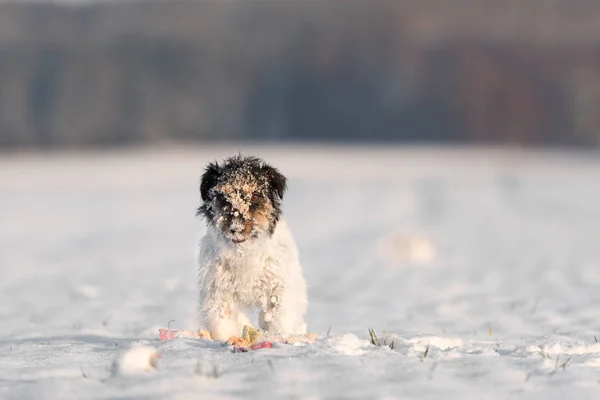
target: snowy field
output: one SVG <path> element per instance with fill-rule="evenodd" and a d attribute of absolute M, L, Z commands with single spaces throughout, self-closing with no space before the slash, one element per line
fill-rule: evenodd
<path fill-rule="evenodd" d="M 284 213 L 296 237 L 309 286 L 308 328 L 323 338 L 306 346 L 286 346 L 237 355 L 207 341 L 180 339 L 160 342 L 158 328 L 195 329 L 196 287 L 195 246 L 205 227 L 194 215 L 199 201 L 198 182 L 206 161 L 236 153 L 240 148 L 193 148 L 169 150 L 127 150 L 108 153 L 86 153 L 0 155 L 0 398 L 27 399 L 149 398 L 174 399 L 278 398 L 569 399 L 600 398 L 600 321 L 600 155 L 568 153 L 535 153 L 468 149 L 242 148 L 271 162 L 289 177 L 289 191 L 284 201 Z M 110 368 L 115 356 L 135 343 L 155 346 L 162 355 L 157 371 L 137 376 L 111 376 Z M 395 349 L 370 345 L 368 328 L 395 338 Z"/>

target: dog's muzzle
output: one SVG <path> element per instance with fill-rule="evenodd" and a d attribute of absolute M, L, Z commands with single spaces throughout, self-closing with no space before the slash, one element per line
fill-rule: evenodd
<path fill-rule="evenodd" d="M 243 242 L 247 239 L 246 238 L 244 234 L 245 226 L 243 222 L 238 220 L 236 220 L 231 223 L 229 227 L 229 231 L 227 235 L 234 243 L 239 243 Z"/>

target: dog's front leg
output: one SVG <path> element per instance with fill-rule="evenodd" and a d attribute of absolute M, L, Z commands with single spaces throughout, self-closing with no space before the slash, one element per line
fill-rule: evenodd
<path fill-rule="evenodd" d="M 277 295 L 271 296 L 271 309 L 265 314 L 269 319 L 267 324 L 269 328 L 268 331 L 273 333 L 284 334 L 291 334 L 293 335 L 306 333 L 306 325 L 304 322 L 302 312 L 297 303 L 295 298 L 291 297 L 288 293 L 283 293 L 277 297 Z"/>
<path fill-rule="evenodd" d="M 264 330 L 273 334 L 293 334 L 304 333 L 299 331 L 297 326 L 298 317 L 294 299 L 289 296 L 281 287 L 277 287 L 265 301 L 261 308 L 261 312 L 259 316 L 259 326 Z"/>
<path fill-rule="evenodd" d="M 225 341 L 233 336 L 237 336 L 241 335 L 238 322 L 234 310 L 234 304 L 230 301 L 219 296 L 215 296 L 207 300 L 205 304 L 206 318 L 209 330 L 213 339 Z"/>
<path fill-rule="evenodd" d="M 271 333 L 276 333 L 273 323 L 273 317 L 278 314 L 277 305 L 278 307 L 277 295 L 280 291 L 278 286 L 263 296 L 261 298 L 258 304 L 260 311 L 258 321 L 260 328 L 265 331 Z"/>

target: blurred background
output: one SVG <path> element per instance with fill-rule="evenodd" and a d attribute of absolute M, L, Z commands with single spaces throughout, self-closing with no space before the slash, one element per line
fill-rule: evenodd
<path fill-rule="evenodd" d="M 0 146 L 7 149 L 24 148 L 118 146 L 126 144 L 253 141 L 478 143 L 529 146 L 598 146 L 600 136 L 600 3 L 594 0 L 418 0 L 210 1 L 174 0 L 164 1 L 76 0 L 50 1 L 0 1 Z"/>

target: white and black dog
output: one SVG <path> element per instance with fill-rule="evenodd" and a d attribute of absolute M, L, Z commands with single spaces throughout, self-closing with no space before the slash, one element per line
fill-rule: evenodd
<path fill-rule="evenodd" d="M 250 312 L 257 307 L 260 311 L 258 319 L 259 327 L 268 333 L 287 334 L 306 334 L 304 317 L 307 307 L 306 284 L 299 260 L 298 251 L 291 233 L 281 215 L 280 205 L 286 188 L 286 179 L 278 170 L 256 157 L 238 155 L 227 159 L 222 163 L 209 163 L 201 179 L 200 191 L 202 202 L 197 213 L 207 220 L 207 232 L 200 242 L 199 263 L 199 312 L 214 339 L 225 340 L 233 336 L 240 336 L 244 325 L 251 325 Z"/>

